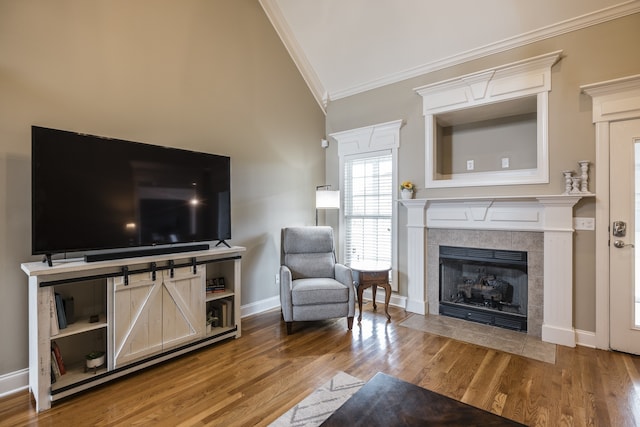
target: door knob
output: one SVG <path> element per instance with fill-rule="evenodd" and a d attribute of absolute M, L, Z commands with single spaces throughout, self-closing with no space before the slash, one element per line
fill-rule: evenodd
<path fill-rule="evenodd" d="M 614 246 L 617 248 L 623 248 L 626 246 L 634 247 L 634 245 L 632 244 L 626 244 L 624 241 L 620 240 L 615 240 L 614 242 Z"/>

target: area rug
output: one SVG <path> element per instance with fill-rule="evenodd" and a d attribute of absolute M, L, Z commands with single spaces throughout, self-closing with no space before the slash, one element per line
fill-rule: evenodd
<path fill-rule="evenodd" d="M 364 385 L 364 381 L 349 375 L 343 372 L 338 372 L 333 378 L 315 391 L 276 420 L 269 426 L 280 427 L 307 427 L 318 426 L 324 421 L 355 393 Z"/>
<path fill-rule="evenodd" d="M 401 326 L 450 338 L 526 357 L 548 363 L 555 364 L 556 356 L 556 345 L 544 342 L 538 338 L 530 336 L 523 332 L 517 332 L 498 327 L 481 324 L 445 316 L 419 315 L 413 314 L 399 325 Z"/>

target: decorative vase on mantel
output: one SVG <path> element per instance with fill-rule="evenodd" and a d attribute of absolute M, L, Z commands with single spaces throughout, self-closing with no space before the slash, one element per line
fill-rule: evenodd
<path fill-rule="evenodd" d="M 409 189 L 402 189 L 401 192 L 401 197 L 403 200 L 412 199 L 414 195 L 414 191 Z"/>

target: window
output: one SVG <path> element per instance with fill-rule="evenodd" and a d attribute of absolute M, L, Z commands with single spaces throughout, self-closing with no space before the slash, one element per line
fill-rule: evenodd
<path fill-rule="evenodd" d="M 384 262 L 391 266 L 390 281 L 393 290 L 398 292 L 397 251 L 397 214 L 398 204 L 395 200 L 398 194 L 397 161 L 402 119 L 370 126 L 333 133 L 328 135 L 338 141 L 340 184 L 343 200 L 339 226 L 340 258 L 344 264 L 349 265 L 353 262 L 360 261 Z"/>
<path fill-rule="evenodd" d="M 358 261 L 379 262 L 391 265 L 392 259 L 393 191 L 393 160 L 390 152 L 375 154 L 361 158 L 346 158 L 344 164 L 344 212 L 345 234 L 345 261 L 347 265 Z"/>

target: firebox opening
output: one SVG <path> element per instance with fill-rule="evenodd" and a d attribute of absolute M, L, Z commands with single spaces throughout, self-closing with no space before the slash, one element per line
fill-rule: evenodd
<path fill-rule="evenodd" d="M 528 293 L 527 252 L 443 246 L 440 246 L 440 314 L 521 331 L 527 331 L 527 305 Z"/>

